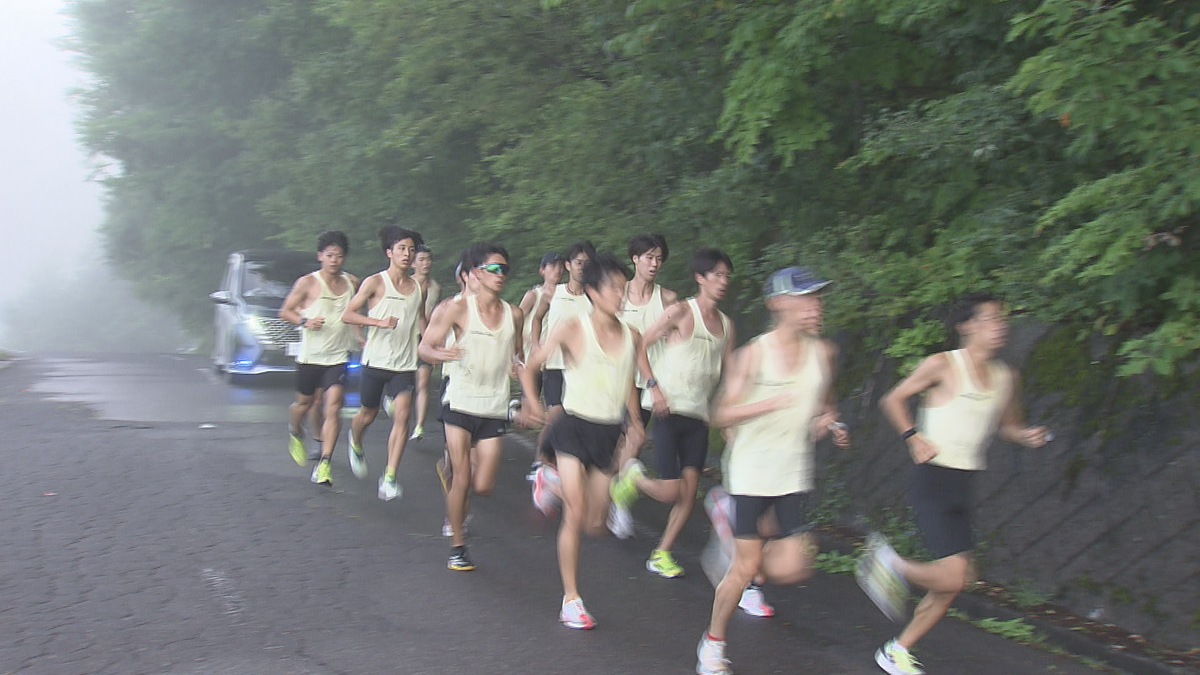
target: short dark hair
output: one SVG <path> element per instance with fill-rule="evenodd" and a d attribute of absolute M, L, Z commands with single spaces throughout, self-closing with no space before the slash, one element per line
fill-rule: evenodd
<path fill-rule="evenodd" d="M 663 262 L 667 261 L 669 254 L 668 244 L 662 234 L 650 234 L 642 233 L 630 238 L 628 245 L 628 254 L 630 258 L 641 256 L 654 248 L 660 248 Z"/>
<path fill-rule="evenodd" d="M 693 255 L 690 262 L 691 271 L 696 275 L 705 275 L 714 270 L 719 263 L 725 263 L 731 272 L 733 271 L 733 264 L 729 256 L 722 251 L 714 248 L 703 248 L 696 251 Z"/>
<path fill-rule="evenodd" d="M 493 242 L 473 244 L 468 250 L 471 256 L 469 267 L 472 269 L 484 264 L 488 256 L 496 254 L 504 257 L 507 263 L 510 259 L 507 250 L 502 246 Z"/>
<path fill-rule="evenodd" d="M 341 231 L 328 230 L 319 234 L 317 241 L 317 253 L 322 252 L 330 246 L 336 245 L 342 248 L 343 253 L 348 255 L 349 251 L 348 237 Z"/>
<path fill-rule="evenodd" d="M 628 269 L 616 256 L 608 252 L 597 253 L 593 252 L 583 270 L 581 283 L 585 289 L 590 288 L 598 290 L 601 282 L 614 272 L 620 273 L 625 280 L 631 278 Z"/>
<path fill-rule="evenodd" d="M 432 258 L 432 252 L 431 248 L 427 245 L 422 243 L 417 245 L 415 251 L 416 254 L 424 253 L 429 254 Z"/>
<path fill-rule="evenodd" d="M 986 303 L 999 303 L 1000 299 L 993 294 L 986 292 L 975 292 L 962 295 L 951 310 L 947 320 L 950 334 L 955 334 L 959 325 L 974 318 L 979 306 Z"/>
<path fill-rule="evenodd" d="M 460 281 L 463 274 L 468 273 L 474 268 L 476 256 L 475 250 L 478 244 L 472 244 L 461 251 L 456 269 L 456 281 Z"/>
<path fill-rule="evenodd" d="M 414 246 L 420 247 L 424 244 L 423 239 L 419 233 L 409 230 L 398 225 L 393 224 L 382 227 L 379 231 L 379 236 L 382 249 L 385 253 L 393 247 L 396 243 L 405 239 L 412 239 Z"/>
<path fill-rule="evenodd" d="M 572 244 L 566 251 L 565 260 L 568 262 L 572 261 L 579 253 L 586 253 L 589 259 L 593 259 L 597 254 L 593 245 L 590 241 L 582 240 Z"/>

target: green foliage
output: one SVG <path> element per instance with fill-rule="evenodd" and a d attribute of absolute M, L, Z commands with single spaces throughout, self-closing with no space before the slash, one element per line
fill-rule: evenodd
<path fill-rule="evenodd" d="M 852 574 L 856 568 L 858 557 L 853 554 L 846 554 L 835 551 L 825 551 L 818 554 L 814 561 L 814 568 L 820 571 L 832 574 Z"/>
<path fill-rule="evenodd" d="M 1045 637 L 1023 619 L 1018 618 L 1009 620 L 1002 620 L 989 617 L 973 621 L 972 624 L 988 632 L 1025 645 L 1040 645 L 1044 643 Z"/>
<path fill-rule="evenodd" d="M 267 244 L 306 249 L 324 228 L 344 229 L 352 237 L 351 271 L 366 274 L 384 264 L 373 240 L 378 226 L 398 220 L 422 232 L 436 250 L 435 273 L 447 281 L 458 250 L 471 239 L 498 238 L 516 255 L 509 293 L 515 298 L 537 279 L 534 260 L 583 237 L 618 252 L 635 231 L 663 232 L 676 251 L 659 278 L 685 294 L 693 288 L 685 259 L 697 245 L 721 246 L 733 257 L 737 274 L 726 307 L 739 315 L 743 339 L 765 325 L 759 283 L 771 269 L 803 261 L 838 281 L 829 297 L 828 324 L 860 334 L 864 349 L 883 349 L 906 369 L 930 351 L 946 348 L 945 307 L 963 292 L 990 288 L 1020 311 L 1120 338 L 1121 373 L 1171 373 L 1200 350 L 1200 230 L 1193 226 L 1200 187 L 1197 21 L 1180 3 L 1058 0 L 801 0 L 788 4 L 722 0 L 544 0 L 540 3 L 442 3 L 425 0 L 74 0 L 75 45 L 94 78 L 81 96 L 85 111 L 79 130 L 109 191 L 105 244 L 109 257 L 144 296 L 182 313 L 192 327 L 208 320 L 207 300 L 228 250 Z"/>

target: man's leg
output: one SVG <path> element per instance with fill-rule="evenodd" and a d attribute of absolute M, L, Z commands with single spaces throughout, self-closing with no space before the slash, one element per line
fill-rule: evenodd
<path fill-rule="evenodd" d="M 729 621 L 738 604 L 743 590 L 759 571 L 763 558 L 763 542 L 756 538 L 739 537 L 735 541 L 734 559 L 729 570 L 716 588 L 708 632 L 708 638 L 717 641 L 724 642 Z"/>
<path fill-rule="evenodd" d="M 928 591 L 917 607 L 911 620 L 895 641 L 906 649 L 910 649 L 944 617 L 954 599 L 968 584 L 973 576 L 973 564 L 971 553 L 960 553 L 928 563 L 920 563 L 901 559 L 895 570 L 908 581 Z"/>
<path fill-rule="evenodd" d="M 419 365 L 416 374 L 415 397 L 416 405 L 415 426 L 412 434 L 414 439 L 422 437 L 429 401 L 429 385 L 432 367 L 428 365 Z"/>
<path fill-rule="evenodd" d="M 682 472 L 681 479 L 673 481 L 663 481 L 667 483 L 673 483 L 675 488 L 674 499 L 667 523 L 657 549 L 663 551 L 670 551 L 690 516 L 694 508 L 698 485 L 699 471 L 690 467 L 685 467 Z"/>
<path fill-rule="evenodd" d="M 321 460 L 326 461 L 331 457 L 334 451 L 340 431 L 340 413 L 344 400 L 344 387 L 341 385 L 329 386 L 325 391 L 323 410 L 324 421 L 321 430 L 322 449 L 321 454 Z"/>
<path fill-rule="evenodd" d="M 318 405 L 314 405 L 310 408 L 309 421 L 309 426 L 314 440 L 321 442 L 324 424 L 324 415 L 323 406 Z M 325 392 L 319 388 L 314 394 L 314 400 L 323 401 Z"/>
<path fill-rule="evenodd" d="M 503 436 L 497 436 L 479 440 L 471 452 L 471 462 L 472 488 L 475 494 L 481 496 L 488 496 L 492 491 L 495 484 L 503 447 Z"/>
<path fill-rule="evenodd" d="M 453 547 L 465 546 L 465 536 L 463 530 L 471 479 L 470 455 L 471 443 L 470 431 L 451 424 L 444 424 L 447 450 L 453 470 L 449 488 L 446 494 L 446 504 L 447 516 L 451 526 Z"/>
<path fill-rule="evenodd" d="M 386 475 L 395 476 L 399 464 L 408 440 L 408 428 L 412 398 L 411 390 L 407 392 L 402 392 L 395 396 L 395 413 L 392 427 L 388 441 L 388 455 Z"/>
<path fill-rule="evenodd" d="M 311 394 L 307 395 L 297 392 L 295 401 L 289 407 L 290 431 L 293 436 L 303 437 L 303 424 L 304 418 L 313 407 L 314 395 Z"/>
<path fill-rule="evenodd" d="M 562 494 L 563 509 L 557 545 L 560 571 L 565 601 L 579 599 L 577 580 L 578 562 L 581 533 L 584 527 L 587 511 L 587 472 L 580 459 L 572 455 L 560 452 L 556 456 Z"/>

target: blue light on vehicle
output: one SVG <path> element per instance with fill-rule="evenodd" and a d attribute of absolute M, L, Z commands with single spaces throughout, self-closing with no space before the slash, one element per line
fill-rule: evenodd
<path fill-rule="evenodd" d="M 356 362 L 352 363 L 348 363 L 347 368 L 352 370 L 361 368 L 361 364 Z"/>

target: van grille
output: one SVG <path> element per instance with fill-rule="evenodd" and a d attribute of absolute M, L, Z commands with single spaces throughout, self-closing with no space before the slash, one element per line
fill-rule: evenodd
<path fill-rule="evenodd" d="M 300 340 L 300 332 L 298 327 L 290 323 L 278 318 L 267 318 L 265 317 L 260 319 L 264 332 L 263 338 L 264 342 L 273 343 L 280 346 L 290 343 L 296 342 Z"/>

